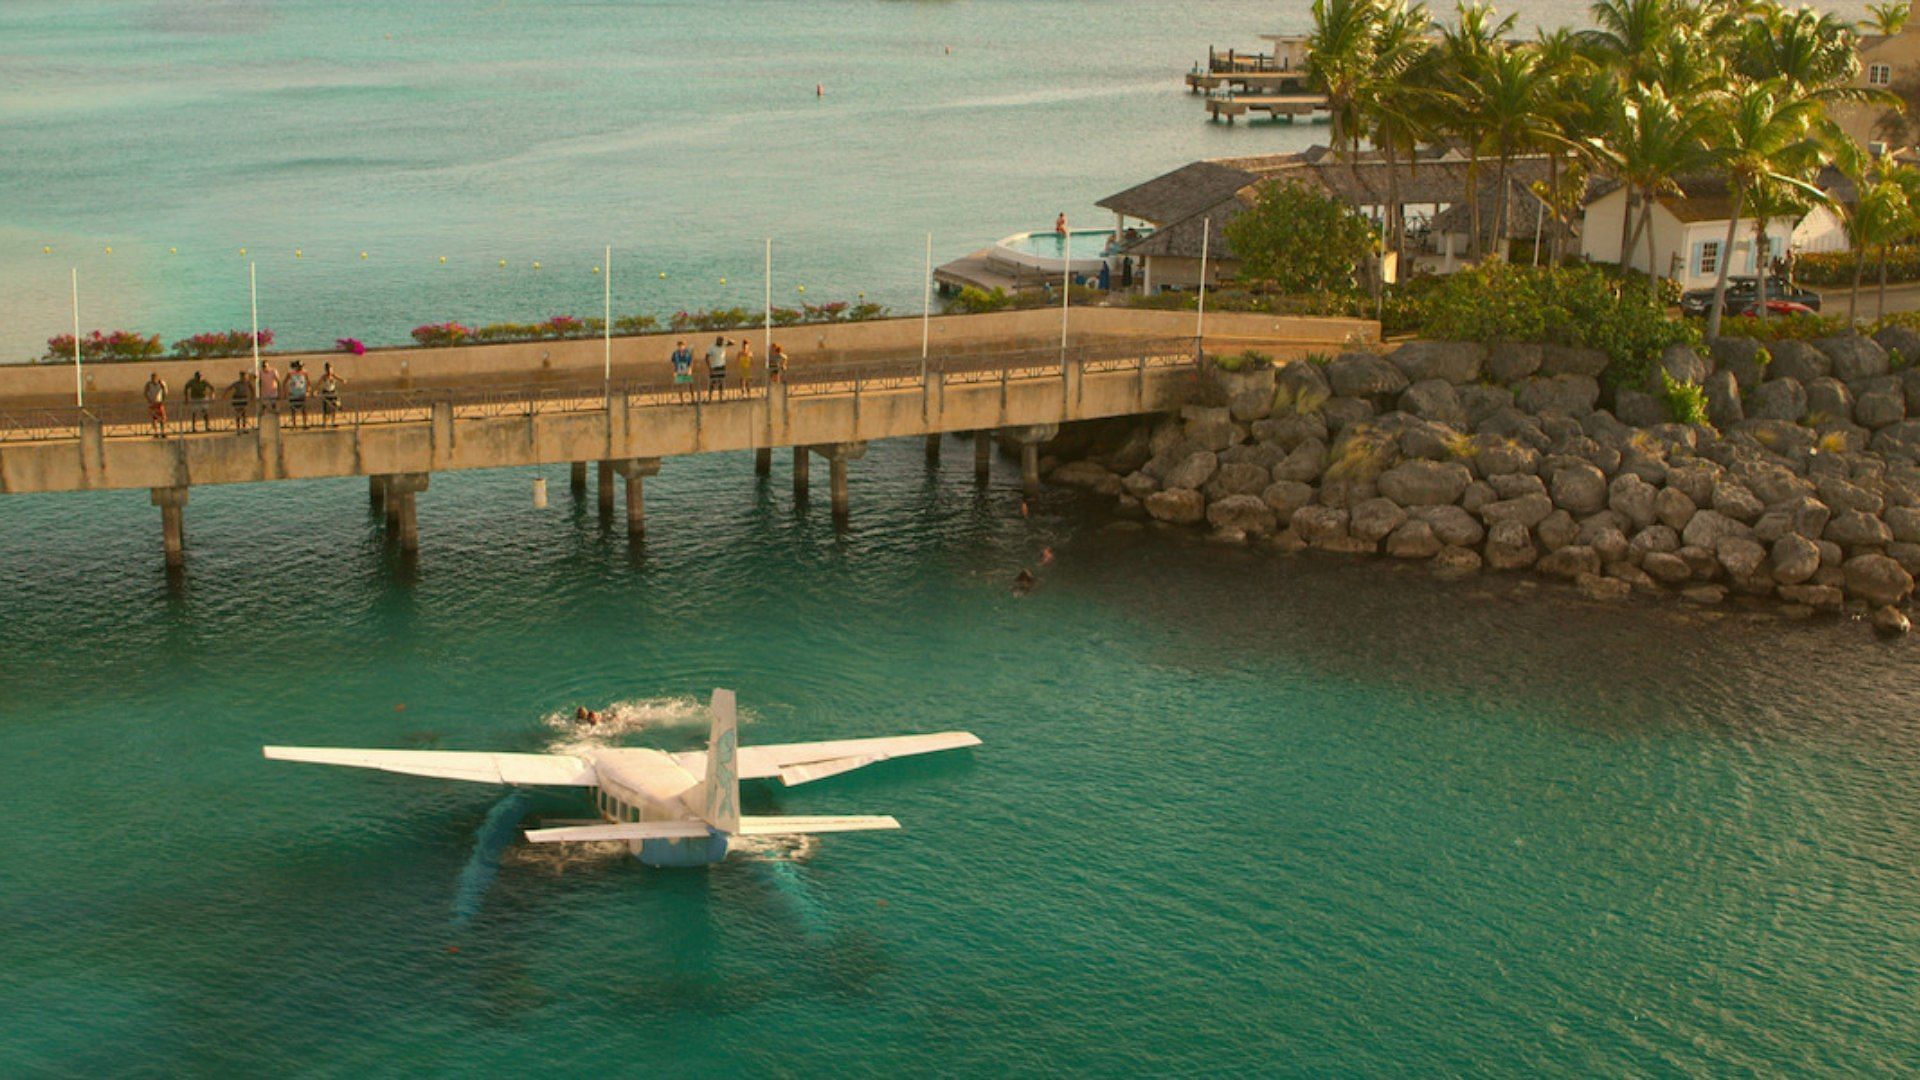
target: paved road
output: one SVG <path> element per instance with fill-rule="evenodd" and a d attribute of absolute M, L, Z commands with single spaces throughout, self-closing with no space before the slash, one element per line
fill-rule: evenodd
<path fill-rule="evenodd" d="M 1920 310 L 1920 282 L 1889 283 L 1886 290 L 1885 311 L 1889 313 Z M 1815 289 L 1822 296 L 1822 313 L 1845 317 L 1851 289 L 1845 287 Z M 1880 314 L 1877 287 L 1868 283 L 1862 285 L 1858 303 L 1858 318 L 1873 320 Z"/>

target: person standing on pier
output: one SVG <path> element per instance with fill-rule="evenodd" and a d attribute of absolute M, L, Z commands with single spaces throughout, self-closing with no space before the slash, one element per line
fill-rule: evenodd
<path fill-rule="evenodd" d="M 735 359 L 735 366 L 738 372 L 738 382 L 743 389 L 751 391 L 751 375 L 754 357 L 750 339 L 743 339 L 740 349 Z"/>
<path fill-rule="evenodd" d="M 1112 284 L 1111 264 L 1103 260 L 1098 276 L 1098 286 L 1101 291 L 1110 291 Z"/>
<path fill-rule="evenodd" d="M 723 391 L 726 378 L 728 361 L 727 348 L 731 343 L 723 336 L 716 336 L 714 343 L 706 352 L 709 379 L 708 384 L 708 397 L 713 398 L 720 396 Z"/>
<path fill-rule="evenodd" d="M 788 365 L 788 358 L 782 346 L 778 343 L 772 343 L 768 363 L 768 378 L 769 384 L 781 382 L 783 373 Z"/>
<path fill-rule="evenodd" d="M 192 377 L 183 387 L 189 410 L 189 433 L 202 428 L 211 433 L 210 402 L 214 389 L 211 383 L 204 379 L 201 372 L 195 371 Z"/>
<path fill-rule="evenodd" d="M 235 414 L 235 432 L 247 431 L 247 418 L 253 402 L 254 392 L 251 373 L 242 369 L 234 382 L 226 388 Z"/>
<path fill-rule="evenodd" d="M 153 434 L 157 437 L 164 437 L 166 433 L 166 414 L 165 401 L 168 387 L 155 371 L 150 373 L 150 377 L 143 389 L 143 394 L 148 406 L 150 425 Z"/>
<path fill-rule="evenodd" d="M 285 387 L 289 408 L 289 415 L 302 427 L 307 426 L 306 398 L 309 387 L 309 377 L 305 372 L 301 361 L 295 360 L 291 364 L 285 383 Z"/>
<path fill-rule="evenodd" d="M 259 383 L 256 389 L 261 407 L 278 412 L 281 387 L 281 378 L 272 366 L 270 361 L 262 360 L 260 367 Z"/>
<path fill-rule="evenodd" d="M 678 340 L 670 357 L 673 373 L 673 382 L 679 393 L 691 397 L 692 369 L 694 355 L 684 340 Z"/>
<path fill-rule="evenodd" d="M 335 426 L 340 406 L 340 391 L 344 381 L 334 371 L 330 362 L 324 365 L 323 374 L 318 382 L 324 423 L 330 427 Z"/>

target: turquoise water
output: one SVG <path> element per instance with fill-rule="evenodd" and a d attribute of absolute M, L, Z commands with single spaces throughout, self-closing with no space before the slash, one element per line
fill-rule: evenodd
<path fill-rule="evenodd" d="M 1010 246 L 1029 253 L 1057 259 L 1068 253 L 1077 259 L 1094 257 L 1103 252 L 1112 239 L 1113 234 L 1110 229 L 1073 229 L 1070 238 L 1063 238 L 1059 233 L 1048 231 L 1031 232 Z"/>
<path fill-rule="evenodd" d="M 1920 983 L 1920 739 L 1911 651 L 1853 628 L 1580 604 L 1497 577 L 1450 583 L 1383 562 L 1267 558 L 1166 534 L 1117 531 L 1072 495 L 1052 494 L 1022 518 L 1011 470 L 977 490 L 962 443 L 931 473 L 917 444 L 878 444 L 852 470 L 853 524 L 844 532 L 736 454 L 673 462 L 648 487 L 650 534 L 642 547 L 567 496 L 564 469 L 438 474 L 422 498 L 418 565 L 393 557 L 356 481 L 195 489 L 184 577 L 161 570 L 157 515 L 142 492 L 0 499 L 0 774 L 16 816 L 0 842 L 0 1075 L 768 1074 L 1892 1074 L 1920 1062 L 1913 988 Z M 293 345 L 402 336 L 414 322 L 590 312 L 601 291 L 591 265 L 611 238 L 625 308 L 752 302 L 762 235 L 775 232 L 780 287 L 914 303 L 926 231 L 942 259 L 982 247 L 1191 157 L 1288 147 L 1314 131 L 1208 127 L 1177 78 L 1205 50 L 1305 15 L 1252 3 L 371 4 L 10 2 L 0 17 L 0 355 L 19 355 L 66 324 L 66 266 L 80 263 L 89 323 L 175 334 L 245 323 L 244 245 L 262 262 L 263 321 Z M 263 762 L 262 742 L 545 751 L 596 738 L 684 749 L 703 737 L 697 699 L 719 684 L 740 691 L 748 743 L 967 727 L 986 745 L 792 788 L 748 784 L 750 813 L 894 813 L 905 830 L 752 851 L 708 872 L 651 872 L 616 852 L 535 852 L 510 841 L 517 819 L 580 815 L 578 799 Z M 612 709 L 615 730 L 588 736 L 560 719 L 581 704 Z M 1024 600 L 1007 588 L 1022 565 L 1044 578 Z M 548 477 L 554 506 L 533 509 L 532 476 Z"/>

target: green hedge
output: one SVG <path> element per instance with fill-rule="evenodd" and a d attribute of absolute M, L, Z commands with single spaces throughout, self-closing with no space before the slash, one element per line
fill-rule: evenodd
<path fill-rule="evenodd" d="M 1855 257 L 1853 251 L 1800 254 L 1794 258 L 1794 275 L 1799 284 L 1821 286 L 1851 286 L 1854 279 Z M 1920 280 L 1920 244 L 1895 245 L 1888 249 L 1886 267 L 1888 282 L 1904 282 Z M 1877 283 L 1879 274 L 1879 257 L 1876 252 L 1868 251 L 1862 283 Z"/>
<path fill-rule="evenodd" d="M 1699 333 L 1692 325 L 1668 319 L 1666 300 L 1641 279 L 1625 277 L 1593 267 L 1524 267 L 1491 261 L 1444 278 L 1426 300 L 1424 334 L 1438 339 L 1486 342 L 1526 342 L 1600 349 L 1613 358 L 1606 377 L 1614 386 L 1643 383 L 1655 358 L 1669 345 L 1698 343 Z"/>

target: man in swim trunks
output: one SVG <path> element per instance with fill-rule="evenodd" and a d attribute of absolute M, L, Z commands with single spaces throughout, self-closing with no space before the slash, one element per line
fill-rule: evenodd
<path fill-rule="evenodd" d="M 705 351 L 709 374 L 708 392 L 710 397 L 718 397 L 723 390 L 726 380 L 728 357 L 727 349 L 732 343 L 722 336 L 716 336 L 714 344 Z"/>
<path fill-rule="evenodd" d="M 165 402 L 168 387 L 155 371 L 151 373 L 148 381 L 143 389 L 143 395 L 148 405 L 151 433 L 157 437 L 165 437 L 167 420 Z"/>
<path fill-rule="evenodd" d="M 324 365 L 323 374 L 318 383 L 325 425 L 330 427 L 335 425 L 340 406 L 340 390 L 344 381 L 334 371 L 330 362 Z"/>
<path fill-rule="evenodd" d="M 306 400 L 309 387 L 309 376 L 304 372 L 301 360 L 292 362 L 285 384 L 290 416 L 297 422 L 298 426 L 305 427 L 307 423 Z"/>
<path fill-rule="evenodd" d="M 210 403 L 214 388 L 211 383 L 204 379 L 201 372 L 195 371 L 192 377 L 183 387 L 189 410 L 189 432 L 203 427 L 206 431 L 211 432 Z"/>
<path fill-rule="evenodd" d="M 670 357 L 673 373 L 673 382 L 676 387 L 690 387 L 692 380 L 693 353 L 686 345 L 685 340 L 677 340 L 675 348 Z"/>

